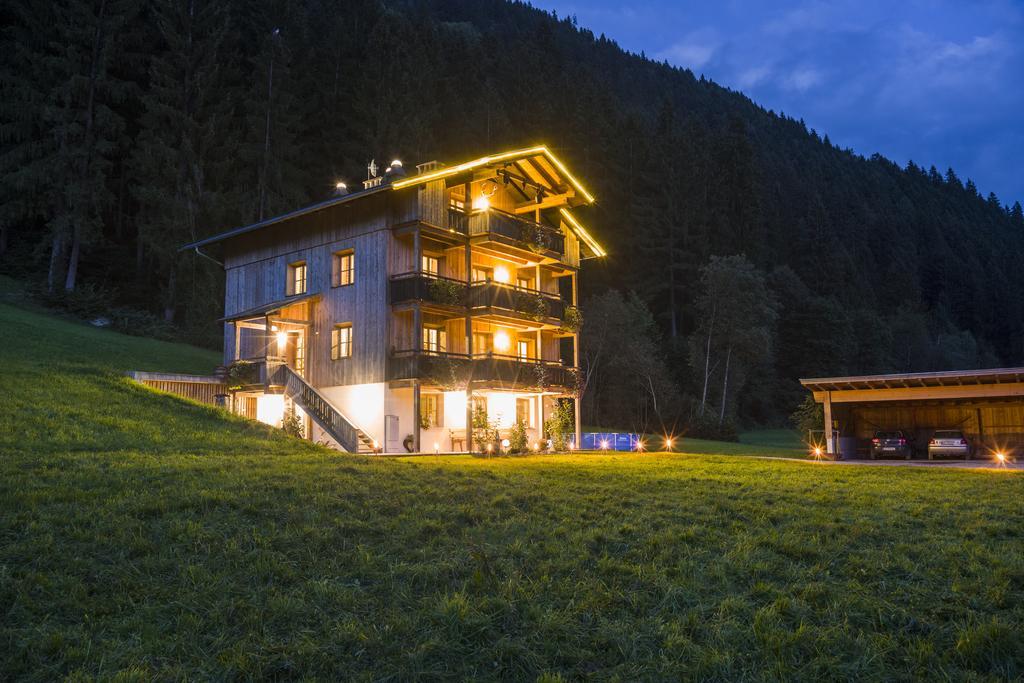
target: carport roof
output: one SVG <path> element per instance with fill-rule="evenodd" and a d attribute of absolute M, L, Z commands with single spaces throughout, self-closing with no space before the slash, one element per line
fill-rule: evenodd
<path fill-rule="evenodd" d="M 801 384 L 813 392 L 882 389 L 889 389 L 978 385 L 988 385 L 1024 382 L 1024 367 L 975 370 L 931 372 L 823 378 L 800 379 Z"/>

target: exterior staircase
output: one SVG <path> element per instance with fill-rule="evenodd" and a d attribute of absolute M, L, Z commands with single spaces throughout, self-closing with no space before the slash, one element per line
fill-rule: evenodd
<path fill-rule="evenodd" d="M 324 396 L 287 365 L 282 364 L 274 370 L 273 383 L 283 386 L 285 395 L 298 405 L 328 434 L 346 451 L 351 453 L 374 454 L 379 450 L 370 436 L 350 422 L 347 418 L 334 408 Z"/>

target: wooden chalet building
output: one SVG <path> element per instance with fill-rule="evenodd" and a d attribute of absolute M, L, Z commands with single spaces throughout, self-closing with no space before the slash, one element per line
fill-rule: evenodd
<path fill-rule="evenodd" d="M 226 274 L 224 331 L 225 365 L 248 371 L 230 401 L 234 412 L 279 425 L 285 415 L 298 414 L 308 437 L 349 451 L 418 452 L 471 451 L 473 409 L 485 412 L 504 434 L 520 419 L 527 425 L 531 445 L 540 443 L 543 423 L 559 399 L 577 397 L 578 343 L 577 276 L 583 260 L 605 254 L 571 212 L 594 199 L 547 147 L 538 147 L 495 154 L 449 167 L 430 161 L 408 175 L 397 160 L 379 176 L 372 164 L 363 188 L 314 205 L 185 245 L 198 251 L 219 244 Z M 579 436 L 579 408 L 576 400 L 576 432 Z"/>

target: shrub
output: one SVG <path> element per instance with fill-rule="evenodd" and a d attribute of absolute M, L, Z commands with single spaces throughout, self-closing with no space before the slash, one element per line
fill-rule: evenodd
<path fill-rule="evenodd" d="M 791 415 L 790 418 L 796 428 L 803 437 L 810 431 L 821 431 L 824 427 L 824 414 L 823 405 L 816 403 L 812 395 L 806 395 L 803 401 Z"/>
<path fill-rule="evenodd" d="M 720 422 L 718 413 L 714 411 L 706 411 L 703 416 L 697 414 L 691 415 L 686 435 L 696 438 L 734 442 L 738 441 L 738 430 L 734 421 L 729 416 Z"/>
<path fill-rule="evenodd" d="M 525 423 L 521 420 L 517 420 L 510 432 L 509 439 L 509 444 L 508 451 L 512 453 L 525 453 L 528 449 L 528 438 Z"/>
<path fill-rule="evenodd" d="M 544 430 L 547 436 L 551 439 L 553 450 L 560 452 L 567 450 L 569 436 L 575 432 L 575 418 L 574 411 L 570 402 L 566 400 L 558 400 L 552 415 L 544 422 Z"/>

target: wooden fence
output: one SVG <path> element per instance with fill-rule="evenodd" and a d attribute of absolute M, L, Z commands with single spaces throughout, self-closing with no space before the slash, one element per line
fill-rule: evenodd
<path fill-rule="evenodd" d="M 128 373 L 129 377 L 142 384 L 158 390 L 167 392 L 196 401 L 212 405 L 217 405 L 216 396 L 229 394 L 227 385 L 218 378 L 211 376 L 132 371 Z"/>

